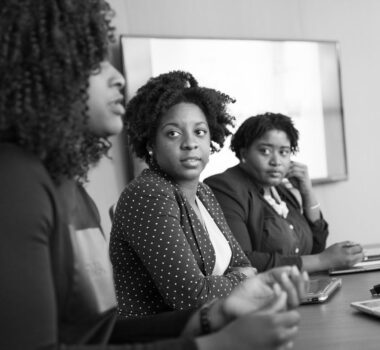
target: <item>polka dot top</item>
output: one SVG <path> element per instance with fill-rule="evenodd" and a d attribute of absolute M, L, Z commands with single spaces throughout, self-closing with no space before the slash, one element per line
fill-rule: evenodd
<path fill-rule="evenodd" d="M 148 315 L 175 309 L 179 310 L 199 307 L 206 302 L 215 298 L 227 296 L 236 285 L 246 278 L 244 274 L 236 271 L 231 271 L 231 267 L 250 266 L 249 262 L 239 245 L 232 235 L 219 205 L 208 186 L 202 183 L 198 185 L 197 195 L 204 205 L 228 241 L 232 254 L 229 266 L 224 275 L 212 275 L 215 262 L 215 254 L 211 241 L 196 214 L 180 189 L 167 175 L 157 170 L 145 169 L 142 174 L 129 184 L 123 192 L 118 202 L 112 226 L 110 246 L 110 255 L 113 266 L 119 313 L 121 317 Z"/>

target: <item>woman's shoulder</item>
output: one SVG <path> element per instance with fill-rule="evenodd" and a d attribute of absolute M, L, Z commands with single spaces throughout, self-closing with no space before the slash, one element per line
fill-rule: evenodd
<path fill-rule="evenodd" d="M 0 143 L 0 161 L 7 161 L 7 168 L 13 167 L 22 164 L 28 165 L 33 164 L 39 164 L 40 162 L 37 157 L 36 157 L 31 153 L 19 146 L 15 144 L 7 143 Z"/>
<path fill-rule="evenodd" d="M 123 192 L 121 197 L 127 198 L 144 197 L 175 197 L 178 191 L 175 185 L 167 179 L 158 173 L 149 169 L 144 169 L 140 174 L 127 185 Z"/>
<path fill-rule="evenodd" d="M 1 166 L 0 177 L 0 212 L 4 213 L 10 218 L 21 217 L 24 223 L 30 230 L 20 232 L 20 237 L 26 236 L 35 237 L 42 232 L 43 237 L 51 232 L 44 229 L 55 224 L 54 220 L 55 216 L 54 211 L 57 210 L 57 204 L 56 187 L 42 163 L 37 157 L 17 146 L 8 144 L 0 144 L 0 162 Z M 0 223 L 2 221 L 0 214 Z M 45 223 L 42 226 L 41 222 Z"/>
<path fill-rule="evenodd" d="M 205 179 L 204 182 L 212 187 L 212 184 L 217 183 L 235 184 L 239 184 L 243 181 L 244 182 L 246 178 L 245 172 L 243 171 L 239 165 L 237 165 L 227 169 L 223 172 L 213 175 Z"/>
<path fill-rule="evenodd" d="M 48 184 L 53 186 L 52 180 L 46 169 L 38 157 L 16 145 L 8 143 L 0 143 L 0 162 L 2 170 L 0 173 L 1 181 L 3 185 L 6 178 L 13 183 L 17 183 L 21 186 L 26 183 L 29 185 L 34 182 Z"/>
<path fill-rule="evenodd" d="M 213 175 L 205 179 L 204 182 L 206 184 L 214 191 L 237 193 L 242 192 L 247 193 L 247 188 L 252 187 L 249 178 L 246 174 L 240 167 L 241 166 L 236 165 L 236 166 L 229 168 L 223 172 L 218 174 Z"/>

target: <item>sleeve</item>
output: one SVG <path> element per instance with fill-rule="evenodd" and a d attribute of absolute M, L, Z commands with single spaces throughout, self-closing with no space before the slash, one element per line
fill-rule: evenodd
<path fill-rule="evenodd" d="M 194 339 L 187 338 L 183 338 L 162 340 L 153 342 L 145 343 L 136 343 L 128 345 L 121 345 L 117 344 L 111 345 L 102 345 L 98 346 L 90 345 L 77 345 L 73 347 L 69 346 L 63 346 L 59 347 L 59 350 L 122 350 L 180 350 L 198 350 Z M 50 350 L 49 348 L 43 348 L 43 350 Z M 51 350 L 58 350 L 57 348 L 51 348 Z"/>
<path fill-rule="evenodd" d="M 251 250 L 246 252 L 248 258 L 251 262 L 253 266 L 257 268 L 258 272 L 263 272 L 275 267 L 281 266 L 292 265 L 296 265 L 301 271 L 302 267 L 302 258 L 299 256 L 286 256 L 275 252 L 271 253 L 261 252 Z"/>
<path fill-rule="evenodd" d="M 178 310 L 198 307 L 215 298 L 228 296 L 233 288 L 246 278 L 241 272 L 232 272 L 222 276 L 214 276 L 204 275 L 199 267 L 188 242 L 180 219 L 181 215 L 178 203 L 174 195 L 167 190 L 153 184 L 143 186 L 136 186 L 134 190 L 128 189 L 122 195 L 118 203 L 112 234 L 112 240 L 126 240 L 148 271 L 166 304 L 173 309 Z M 124 221 L 119 213 L 126 213 Z"/>
<path fill-rule="evenodd" d="M 311 254 L 316 254 L 322 252 L 326 247 L 326 243 L 329 232 L 328 224 L 324 218 L 321 211 L 321 215 L 320 219 L 314 222 L 310 221 L 304 214 L 301 214 L 305 221 L 305 225 L 308 225 L 312 233 L 313 237 L 313 244 Z M 297 189 L 293 189 L 292 191 L 282 185 L 279 190 L 286 199 L 290 204 L 301 211 L 301 205 L 294 191 L 298 191 Z M 300 196 L 300 194 L 297 195 Z"/>
<path fill-rule="evenodd" d="M 255 250 L 255 239 L 259 239 L 255 235 L 261 236 L 264 232 L 253 232 L 253 228 L 248 226 L 248 222 L 254 222 L 256 227 L 261 227 L 260 223 L 263 219 L 259 212 L 254 210 L 254 200 L 249 198 L 247 189 L 240 185 L 223 177 L 211 177 L 205 181 L 212 190 L 222 209 L 228 224 L 233 234 L 251 263 L 253 267 L 257 268 L 258 272 L 262 272 L 274 267 L 288 265 L 295 265 L 302 268 L 302 259 L 298 256 L 284 256 L 278 253 L 274 253 L 260 252 Z M 255 217 L 247 217 L 251 214 L 254 213 Z"/>
<path fill-rule="evenodd" d="M 135 317 L 124 319 L 119 318 L 116 323 L 111 336 L 111 343 L 132 343 L 166 339 L 173 338 L 180 336 L 187 323 L 195 311 L 192 308 L 187 310 L 165 312 L 141 317 Z"/>
<path fill-rule="evenodd" d="M 1 233 L 2 242 L 0 246 L 0 274 L 1 278 L 0 297 L 1 320 L 0 325 L 1 332 L 0 343 L 0 349 L 31 348 L 36 349 L 43 345 L 56 343 L 57 336 L 57 315 L 55 293 L 52 275 L 49 244 L 49 237 L 53 229 L 53 214 L 51 198 L 47 189 L 36 174 L 34 167 L 28 167 L 27 162 L 13 161 L 8 159 L 7 166 L 3 166 L 0 172 L 0 211 Z M 0 155 L 0 161 L 3 165 L 5 161 Z"/>
<path fill-rule="evenodd" d="M 318 221 L 312 222 L 308 220 L 307 221 L 313 234 L 313 246 L 311 254 L 317 254 L 323 251 L 326 247 L 326 243 L 329 232 L 328 224 L 323 217 L 322 212 L 321 213 L 321 217 Z"/>

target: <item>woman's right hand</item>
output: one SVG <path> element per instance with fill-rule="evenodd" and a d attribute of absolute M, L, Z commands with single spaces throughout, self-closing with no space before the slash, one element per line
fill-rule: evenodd
<path fill-rule="evenodd" d="M 293 341 L 298 332 L 298 326 L 300 319 L 299 313 L 295 310 L 290 311 L 276 312 L 266 312 L 250 313 L 238 318 L 219 331 L 209 335 L 197 338 L 196 340 L 199 350 L 207 349 L 211 350 L 215 349 L 219 350 L 230 349 L 240 350 L 263 349 L 289 349 L 293 346 Z"/>
<path fill-rule="evenodd" d="M 362 245 L 346 241 L 333 244 L 324 250 L 320 255 L 321 264 L 326 267 L 326 269 L 332 268 L 347 267 L 353 266 L 355 264 L 362 261 L 364 257 Z"/>

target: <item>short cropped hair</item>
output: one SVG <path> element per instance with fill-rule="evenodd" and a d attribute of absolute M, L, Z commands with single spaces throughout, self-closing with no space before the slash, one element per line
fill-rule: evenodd
<path fill-rule="evenodd" d="M 36 155 L 43 163 L 54 180 L 65 177 L 82 179 L 86 177 L 89 167 L 108 151 L 110 144 L 108 140 L 94 136 L 87 131 L 88 114 L 86 109 L 88 80 L 90 76 L 100 68 L 100 63 L 108 57 L 109 42 L 114 41 L 114 29 L 110 24 L 113 13 L 106 1 L 98 0 L 3 0 L 0 9 L 0 141 L 11 142 Z"/>
<path fill-rule="evenodd" d="M 293 154 L 298 151 L 299 132 L 295 127 L 291 118 L 282 114 L 278 114 L 267 112 L 267 113 L 249 117 L 249 118 L 244 121 L 233 136 L 231 142 L 231 149 L 240 160 L 241 158 L 240 149 L 247 148 L 254 142 L 263 136 L 267 132 L 273 130 L 279 130 L 285 132 L 290 142 L 290 149 Z"/>
<path fill-rule="evenodd" d="M 229 127 L 233 127 L 235 118 L 227 112 L 227 104 L 236 102 L 229 96 L 216 90 L 199 86 L 197 81 L 190 73 L 182 71 L 172 71 L 150 79 L 145 85 L 141 87 L 127 105 L 124 119 L 125 127 L 130 143 L 136 155 L 149 163 L 150 158 L 147 148 L 154 143 L 155 138 L 160 119 L 171 107 L 182 102 L 192 103 L 198 106 L 205 114 L 210 131 L 211 143 L 210 147 L 212 152 L 219 150 L 223 145 L 226 137 L 231 134 Z"/>

